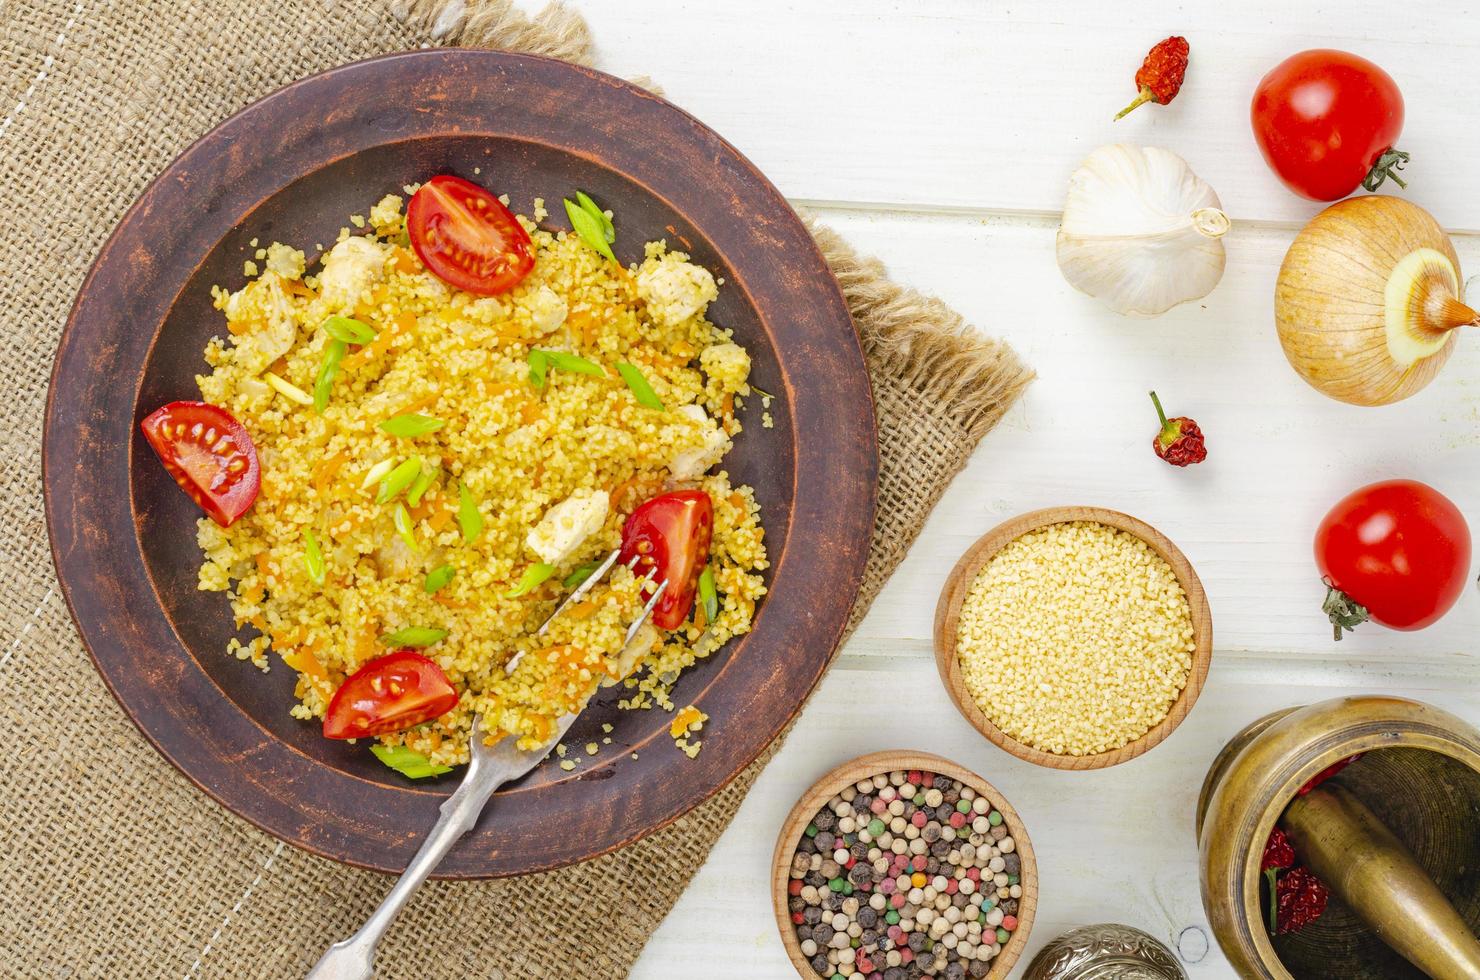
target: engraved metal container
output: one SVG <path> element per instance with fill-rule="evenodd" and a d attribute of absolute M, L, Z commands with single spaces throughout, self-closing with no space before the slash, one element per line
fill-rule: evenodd
<path fill-rule="evenodd" d="M 1186 980 L 1186 975 L 1172 953 L 1159 941 L 1141 930 L 1118 924 L 1096 924 L 1075 929 L 1053 940 L 1042 949 L 1027 968 L 1022 980 Z"/>

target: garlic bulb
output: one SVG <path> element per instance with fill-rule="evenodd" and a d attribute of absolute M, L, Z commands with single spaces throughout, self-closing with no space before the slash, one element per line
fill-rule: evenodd
<path fill-rule="evenodd" d="M 1215 192 L 1177 155 L 1162 148 L 1113 143 L 1095 150 L 1072 176 L 1057 241 L 1057 263 L 1070 284 L 1122 314 L 1147 317 L 1159 315 L 1174 306 L 1207 295 L 1221 279 L 1226 258 L 1221 238 L 1231 227 Z"/>
<path fill-rule="evenodd" d="M 1435 219 L 1419 206 L 1392 197 L 1375 195 L 1346 199 L 1322 211 L 1297 235 L 1282 264 L 1275 291 L 1276 324 L 1288 361 L 1308 383 L 1330 397 L 1357 405 L 1385 405 L 1415 394 L 1434 378 L 1452 351 L 1456 328 L 1480 325 L 1480 313 L 1465 305 L 1458 257 L 1449 238 Z"/>

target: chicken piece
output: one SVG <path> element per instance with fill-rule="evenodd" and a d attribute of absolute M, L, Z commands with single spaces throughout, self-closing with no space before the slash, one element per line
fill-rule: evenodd
<path fill-rule="evenodd" d="M 367 237 L 351 236 L 335 245 L 323 259 L 323 267 L 318 279 L 321 297 L 329 308 L 343 312 L 351 310 L 358 305 L 370 288 L 384 278 L 385 252 L 377 242 Z"/>
<path fill-rule="evenodd" d="M 718 294 L 718 287 L 712 274 L 706 269 L 688 262 L 682 253 L 666 253 L 660 257 L 649 258 L 638 271 L 636 277 L 637 292 L 655 321 L 664 326 L 674 326 L 702 313 Z"/>
<path fill-rule="evenodd" d="M 274 272 L 268 271 L 227 297 L 221 307 L 232 327 L 232 341 L 235 348 L 234 359 L 252 375 L 259 374 L 293 347 L 298 338 L 298 327 L 292 301 L 284 289 L 281 278 Z"/>
<path fill-rule="evenodd" d="M 526 541 L 529 548 L 537 554 L 542 562 L 558 566 L 571 556 L 589 536 L 601 528 L 609 511 L 610 499 L 606 490 L 578 490 L 565 500 L 549 508 L 541 520 L 528 534 Z"/>
<path fill-rule="evenodd" d="M 562 325 L 566 320 L 568 309 L 566 300 L 546 285 L 541 284 L 538 289 L 531 294 L 528 300 L 528 308 L 533 328 L 541 336 L 548 335 Z"/>
<path fill-rule="evenodd" d="M 692 404 L 676 407 L 675 413 L 692 419 L 703 427 L 703 443 L 696 448 L 683 450 L 675 454 L 668 465 L 674 479 L 680 481 L 696 480 L 717 463 L 731 447 L 731 441 L 727 435 L 707 414 L 702 407 Z"/>

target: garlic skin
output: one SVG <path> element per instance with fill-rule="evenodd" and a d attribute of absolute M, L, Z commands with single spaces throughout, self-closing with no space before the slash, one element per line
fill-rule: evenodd
<path fill-rule="evenodd" d="M 1206 296 L 1222 278 L 1226 254 L 1221 239 L 1231 225 L 1215 192 L 1176 154 L 1161 148 L 1114 143 L 1093 151 L 1071 177 L 1056 249 L 1060 270 L 1070 284 L 1125 316 L 1154 317 L 1179 304 Z"/>

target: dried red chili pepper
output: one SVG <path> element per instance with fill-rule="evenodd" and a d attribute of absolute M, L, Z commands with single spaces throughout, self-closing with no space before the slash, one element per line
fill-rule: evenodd
<path fill-rule="evenodd" d="M 1177 95 L 1182 85 L 1186 72 L 1190 47 L 1187 40 L 1180 36 L 1172 36 L 1156 44 L 1150 51 L 1134 77 L 1139 94 L 1128 106 L 1116 115 L 1117 120 L 1148 101 L 1166 105 Z"/>
<path fill-rule="evenodd" d="M 1157 456 L 1172 465 L 1180 467 L 1202 462 L 1207 455 L 1204 437 L 1200 428 L 1194 420 L 1186 417 L 1167 418 L 1156 393 L 1152 391 L 1151 396 L 1161 422 L 1161 429 L 1153 441 L 1153 448 Z"/>
<path fill-rule="evenodd" d="M 1305 927 L 1317 921 L 1325 911 L 1330 894 L 1328 887 L 1306 868 L 1298 866 L 1281 876 L 1278 883 L 1276 927 L 1277 934 L 1285 934 Z"/>
<path fill-rule="evenodd" d="M 1276 827 L 1271 834 L 1266 844 L 1261 864 L 1261 869 L 1266 871 L 1292 867 L 1295 861 L 1295 853 L 1286 833 L 1280 828 Z"/>
<path fill-rule="evenodd" d="M 1359 753 L 1340 760 L 1324 769 L 1306 783 L 1297 791 L 1297 795 L 1305 795 L 1361 758 L 1363 753 Z"/>
<path fill-rule="evenodd" d="M 1295 862 L 1295 853 L 1286 833 L 1281 828 L 1275 827 L 1266 843 L 1262 858 L 1261 865 L 1268 887 L 1269 931 L 1273 935 L 1277 927 L 1276 914 L 1278 903 L 1278 875 L 1281 870 L 1293 866 Z"/>

